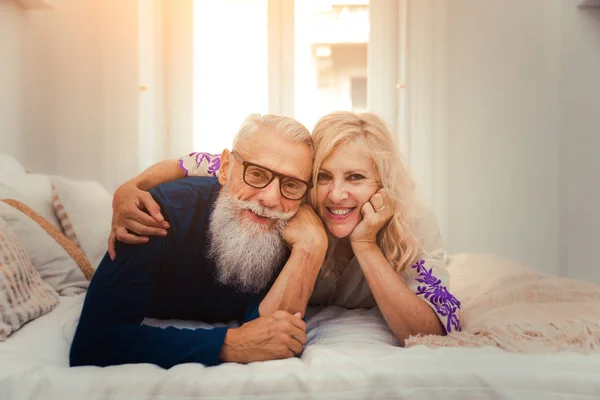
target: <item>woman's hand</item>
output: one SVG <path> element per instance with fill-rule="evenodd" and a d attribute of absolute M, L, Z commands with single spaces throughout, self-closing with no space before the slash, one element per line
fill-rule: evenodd
<path fill-rule="evenodd" d="M 357 246 L 376 244 L 377 234 L 386 223 L 393 217 L 395 210 L 395 205 L 385 189 L 379 189 L 361 208 L 361 213 L 363 217 L 362 221 L 356 226 L 350 236 L 350 242 L 354 250 Z"/>
<path fill-rule="evenodd" d="M 116 255 L 115 246 L 115 240 L 130 244 L 140 244 L 148 242 L 149 239 L 147 235 L 156 236 L 165 236 L 170 225 L 165 220 L 160 212 L 160 208 L 149 193 L 141 190 L 132 182 L 126 182 L 117 189 L 113 198 L 113 214 L 111 230 L 108 242 L 108 250 L 110 258 L 114 260 Z"/>

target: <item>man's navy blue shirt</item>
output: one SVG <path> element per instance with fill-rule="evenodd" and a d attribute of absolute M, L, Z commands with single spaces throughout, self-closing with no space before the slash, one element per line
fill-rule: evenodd
<path fill-rule="evenodd" d="M 167 369 L 181 363 L 194 362 L 217 366 L 227 328 L 197 329 L 158 328 L 141 324 L 144 318 L 194 320 L 210 323 L 237 320 L 242 323 L 258 317 L 258 307 L 267 291 L 254 295 L 243 294 L 216 281 L 214 276 L 215 264 L 207 256 L 209 234 L 208 229 L 212 209 L 221 187 L 216 178 L 206 177 L 190 177 L 160 185 L 150 192 L 161 208 L 161 212 L 171 226 L 166 237 L 152 236 L 147 244 L 131 245 L 118 242 L 114 262 L 106 254 L 90 283 L 70 353 L 70 366 L 94 365 L 101 366 L 134 363 L 152 363 Z"/>

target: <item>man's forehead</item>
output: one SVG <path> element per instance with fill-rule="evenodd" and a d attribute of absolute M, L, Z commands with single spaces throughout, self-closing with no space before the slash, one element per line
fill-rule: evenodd
<path fill-rule="evenodd" d="M 285 138 L 279 134 L 263 130 L 264 131 L 258 131 L 253 135 L 238 142 L 237 150 L 244 158 L 247 161 L 261 165 L 277 172 L 305 180 L 310 176 L 311 166 L 310 148 L 306 144 Z"/>

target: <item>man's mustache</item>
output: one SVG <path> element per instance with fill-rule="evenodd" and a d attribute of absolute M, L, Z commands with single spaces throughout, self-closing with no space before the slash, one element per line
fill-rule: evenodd
<path fill-rule="evenodd" d="M 262 217 L 271 218 L 269 219 L 287 221 L 292 218 L 295 214 L 295 212 L 291 212 L 285 213 L 280 211 L 265 207 L 261 206 L 255 202 L 249 201 L 243 201 L 238 199 L 234 197 L 234 200 L 237 206 L 241 209 L 249 210 Z"/>

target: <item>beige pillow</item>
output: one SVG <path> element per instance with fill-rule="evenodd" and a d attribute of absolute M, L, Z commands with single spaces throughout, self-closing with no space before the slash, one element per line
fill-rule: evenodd
<path fill-rule="evenodd" d="M 67 238 L 37 213 L 24 204 L 14 200 L 1 200 L 0 205 L 0 217 L 6 221 L 20 241 L 32 262 L 34 268 L 38 270 L 44 281 L 51 285 L 61 296 L 77 295 L 86 291 L 94 271 L 84 254 Z"/>
<path fill-rule="evenodd" d="M 25 324 L 51 311 L 57 303 L 59 296 L 42 278 L 38 271 L 34 268 L 26 252 L 6 222 L 0 217 L 0 341 L 4 341 L 15 331 Z"/>

